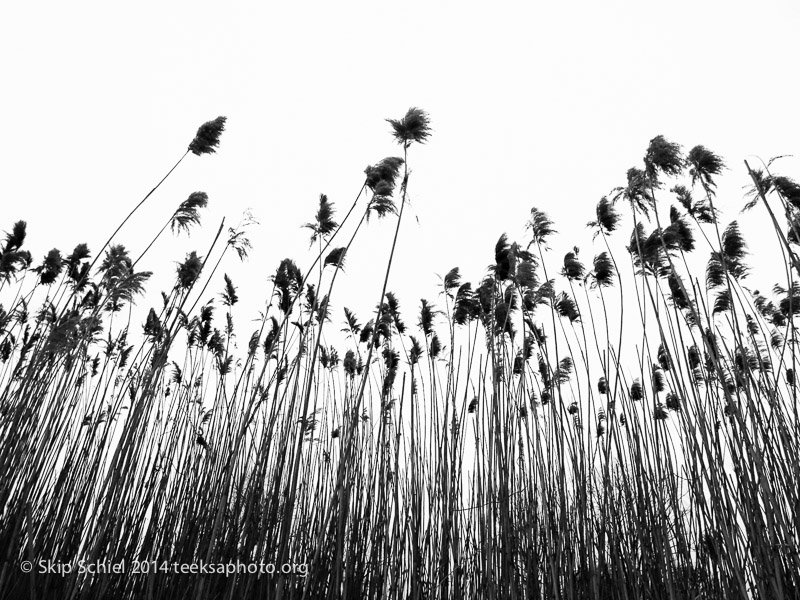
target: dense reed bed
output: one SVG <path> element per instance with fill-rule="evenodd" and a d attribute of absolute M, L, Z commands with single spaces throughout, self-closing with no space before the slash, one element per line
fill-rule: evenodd
<path fill-rule="evenodd" d="M 6 234 L 0 255 L 0 554 L 0 598 L 666 598 L 797 598 L 800 594 L 796 316 L 799 311 L 800 185 L 765 166 L 751 170 L 747 209 L 768 212 L 783 255 L 762 258 L 785 264 L 785 279 L 767 296 L 746 287 L 748 249 L 736 222 L 720 222 L 715 192 L 724 161 L 702 145 L 684 150 L 659 135 L 649 142 L 641 166 L 629 169 L 626 183 L 598 201 L 592 220 L 596 250 L 556 257 L 547 248 L 556 228 L 543 210 L 531 209 L 527 239 L 514 242 L 501 235 L 483 280 L 463 283 L 458 267 L 449 271 L 431 300 L 403 311 L 389 284 L 395 246 L 402 229 L 413 149 L 431 136 L 427 113 L 414 108 L 389 124 L 399 149 L 355 178 L 357 199 L 344 211 L 322 196 L 307 227 L 314 252 L 301 263 L 283 259 L 270 279 L 273 288 L 257 328 L 243 331 L 231 316 L 242 292 L 224 272 L 227 261 L 248 256 L 248 225 L 219 229 L 212 246 L 186 256 L 158 306 L 130 308 L 141 299 L 151 273 L 136 271 L 137 261 L 117 240 L 125 221 L 95 254 L 83 243 L 66 256 L 54 249 L 38 264 L 25 248 L 26 226 L 20 221 Z M 336 303 L 337 277 L 372 219 L 395 220 L 391 257 L 374 281 L 375 311 L 361 316 Z M 195 227 L 209 198 L 199 191 L 182 203 L 155 238 Z M 181 573 L 171 565 L 228 564 L 277 564 L 276 574 Z M 213 154 L 226 122 L 222 117 L 202 125 L 184 156 Z M 99 561 L 124 567 L 125 573 L 82 571 Z M 74 567 L 45 573 L 39 561 Z"/>

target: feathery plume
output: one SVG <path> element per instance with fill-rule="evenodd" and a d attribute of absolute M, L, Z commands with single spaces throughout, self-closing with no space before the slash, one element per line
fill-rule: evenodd
<path fill-rule="evenodd" d="M 652 382 L 654 390 L 658 393 L 665 391 L 665 380 L 664 373 L 658 364 L 653 365 L 652 376 Z"/>
<path fill-rule="evenodd" d="M 564 258 L 563 267 L 561 274 L 570 280 L 579 280 L 583 278 L 585 274 L 585 267 L 578 259 L 578 248 L 574 248 L 574 251 L 567 253 Z"/>
<path fill-rule="evenodd" d="M 26 231 L 27 223 L 24 221 L 17 221 L 14 225 L 11 232 L 7 232 L 5 235 L 5 240 L 3 250 L 3 254 L 19 250 L 23 244 L 26 236 Z"/>
<path fill-rule="evenodd" d="M 409 361 L 411 365 L 417 364 L 419 360 L 422 356 L 424 352 L 423 348 L 418 341 L 414 336 L 409 336 L 411 341 L 411 347 L 409 351 Z"/>
<path fill-rule="evenodd" d="M 548 237 L 556 232 L 553 228 L 553 223 L 547 214 L 534 207 L 530 212 L 530 217 L 526 224 L 526 229 L 531 230 L 532 236 L 531 244 L 535 244 L 544 246 Z"/>
<path fill-rule="evenodd" d="M 441 350 L 442 350 L 442 346 L 437 334 L 434 333 L 431 339 L 429 350 L 429 354 L 431 358 L 437 358 Z"/>
<path fill-rule="evenodd" d="M 627 186 L 615 188 L 613 192 L 612 202 L 617 202 L 620 198 L 629 203 L 634 212 L 641 212 L 644 216 L 649 218 L 649 212 L 654 206 L 654 200 L 650 190 L 651 184 L 652 183 L 646 172 L 640 169 L 633 167 L 628 170 L 626 175 L 627 179 Z"/>
<path fill-rule="evenodd" d="M 386 292 L 386 306 L 388 315 L 390 315 L 398 332 L 401 334 L 405 333 L 406 327 L 400 317 L 399 302 L 398 300 L 393 292 Z"/>
<path fill-rule="evenodd" d="M 220 116 L 213 120 L 206 122 L 199 127 L 195 137 L 189 145 L 188 150 L 197 155 L 207 154 L 216 152 L 221 134 L 225 130 L 226 117 Z"/>
<path fill-rule="evenodd" d="M 208 197 L 206 193 L 202 192 L 194 192 L 184 201 L 180 205 L 173 215 L 170 224 L 173 234 L 177 229 L 178 234 L 182 230 L 188 233 L 191 225 L 195 225 L 200 223 L 200 219 L 198 209 L 207 207 L 208 201 Z"/>
<path fill-rule="evenodd" d="M 783 197 L 785 201 L 795 208 L 800 209 L 800 184 L 788 177 L 777 175 L 770 178 L 775 190 Z"/>
<path fill-rule="evenodd" d="M 593 270 L 592 274 L 596 284 L 602 287 L 608 287 L 613 285 L 616 272 L 613 262 L 607 251 L 604 251 L 597 255 L 596 255 L 593 261 Z"/>
<path fill-rule="evenodd" d="M 454 320 L 458 325 L 464 325 L 469 321 L 476 318 L 480 315 L 481 309 L 480 301 L 476 297 L 475 293 L 472 290 L 472 285 L 468 282 L 461 285 L 456 293 L 455 299 Z"/>
<path fill-rule="evenodd" d="M 580 321 L 580 314 L 575 302 L 566 292 L 562 292 L 556 299 L 555 306 L 556 311 L 560 316 L 568 318 L 572 322 Z"/>
<path fill-rule="evenodd" d="M 324 266 L 332 265 L 335 267 L 343 269 L 344 265 L 344 260 L 346 252 L 346 247 L 341 247 L 333 250 L 327 255 L 324 262 Z"/>
<path fill-rule="evenodd" d="M 426 336 L 430 335 L 433 331 L 432 327 L 432 323 L 434 312 L 433 308 L 426 299 L 421 299 L 421 303 L 420 314 L 418 323 L 420 328 Z"/>
<path fill-rule="evenodd" d="M 199 276 L 203 263 L 202 259 L 197 255 L 196 251 L 192 251 L 186 258 L 184 262 L 179 264 L 177 269 L 178 285 L 183 289 L 188 289 L 195 283 Z"/>
<path fill-rule="evenodd" d="M 357 364 L 355 354 L 353 350 L 348 350 L 345 355 L 345 357 L 343 360 L 343 367 L 346 374 L 351 377 L 354 377 L 356 373 L 356 366 Z"/>
<path fill-rule="evenodd" d="M 507 235 L 503 233 L 495 245 L 495 264 L 493 268 L 497 281 L 504 281 L 509 279 L 511 274 L 515 269 L 515 258 L 513 250 L 507 239 Z"/>
<path fill-rule="evenodd" d="M 404 117 L 398 120 L 392 119 L 387 119 L 393 130 L 393 135 L 398 143 L 403 143 L 406 147 L 413 142 L 425 143 L 429 137 L 431 132 L 429 118 L 426 112 L 418 108 L 412 108 L 409 109 Z"/>
<path fill-rule="evenodd" d="M 690 150 L 686 158 L 686 163 L 689 167 L 692 184 L 693 186 L 698 180 L 710 194 L 716 186 L 713 177 L 721 173 L 725 166 L 724 162 L 721 157 L 701 145 L 697 145 Z"/>
<path fill-rule="evenodd" d="M 64 265 L 64 261 L 59 250 L 54 248 L 48 252 L 41 266 L 35 270 L 40 273 L 40 282 L 45 285 L 50 285 L 54 283 L 63 270 Z"/>
<path fill-rule="evenodd" d="M 228 275 L 224 274 L 225 289 L 222 294 L 223 304 L 230 307 L 236 304 L 239 299 L 237 294 L 236 289 Z"/>
<path fill-rule="evenodd" d="M 706 269 L 706 289 L 708 290 L 723 285 L 725 279 L 724 274 L 724 270 L 720 253 L 716 252 L 711 252 Z"/>
<path fill-rule="evenodd" d="M 455 267 L 446 274 L 443 279 L 443 286 L 444 290 L 448 297 L 453 298 L 452 290 L 459 287 L 461 284 L 459 267 Z"/>
<path fill-rule="evenodd" d="M 614 209 L 613 203 L 603 196 L 596 206 L 596 220 L 587 223 L 587 227 L 593 228 L 597 229 L 593 237 L 595 237 L 600 234 L 608 235 L 616 229 L 621 218 L 620 214 Z"/>
<path fill-rule="evenodd" d="M 325 194 L 320 194 L 319 204 L 314 223 L 306 223 L 303 227 L 312 230 L 312 235 L 310 240 L 312 244 L 316 242 L 319 237 L 323 237 L 333 232 L 339 224 L 333 218 L 335 210 Z"/>
<path fill-rule="evenodd" d="M 347 327 L 341 330 L 344 332 L 351 333 L 355 335 L 359 333 L 361 329 L 361 325 L 357 321 L 357 319 L 355 315 L 349 308 L 345 307 L 344 310 L 346 321 Z"/>
<path fill-rule="evenodd" d="M 275 286 L 275 294 L 279 299 L 279 308 L 284 314 L 288 314 L 292 304 L 298 293 L 300 292 L 303 279 L 301 271 L 291 259 L 286 258 L 282 260 L 275 274 L 271 278 Z"/>
<path fill-rule="evenodd" d="M 670 206 L 670 224 L 663 231 L 662 235 L 665 245 L 670 249 L 676 249 L 685 252 L 691 252 L 695 247 L 694 242 L 695 242 L 693 233 L 688 223 L 675 206 Z"/>
<path fill-rule="evenodd" d="M 400 169 L 404 163 L 404 159 L 397 157 L 388 157 L 383 159 L 374 165 L 369 166 L 365 169 L 366 179 L 365 183 L 370 190 L 376 195 L 381 196 L 391 196 L 396 186 L 396 180 L 400 173 Z"/>
<path fill-rule="evenodd" d="M 644 160 L 647 175 L 654 183 L 657 179 L 658 171 L 668 176 L 677 176 L 682 172 L 684 164 L 684 160 L 681 154 L 680 145 L 667 141 L 662 134 L 651 139 Z"/>

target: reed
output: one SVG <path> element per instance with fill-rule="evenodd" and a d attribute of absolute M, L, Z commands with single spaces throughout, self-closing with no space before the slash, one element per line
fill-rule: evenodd
<path fill-rule="evenodd" d="M 794 598 L 800 596 L 800 528 L 796 317 L 800 312 L 800 185 L 788 177 L 745 165 L 753 184 L 745 208 L 767 211 L 782 254 L 765 258 L 785 264 L 785 278 L 766 295 L 747 287 L 749 248 L 736 221 L 723 223 L 714 192 L 725 162 L 703 145 L 688 150 L 657 135 L 622 185 L 601 198 L 593 212 L 594 252 L 574 248 L 560 261 L 549 249 L 556 227 L 543 209 L 532 208 L 524 241 L 500 237 L 483 280 L 465 283 L 457 266 L 445 274 L 437 297 L 412 309 L 392 289 L 392 268 L 402 231 L 415 147 L 433 134 L 427 112 L 414 108 L 388 124 L 403 156 L 380 159 L 354 181 L 355 199 L 339 223 L 336 206 L 323 194 L 309 223 L 310 251 L 302 261 L 283 259 L 270 278 L 272 289 L 254 331 L 241 331 L 234 310 L 245 290 L 219 269 L 233 256 L 248 257 L 251 217 L 232 229 L 220 224 L 212 245 L 184 256 L 158 306 L 139 306 L 152 273 L 135 271 L 138 262 L 115 237 L 160 184 L 142 199 L 94 257 L 85 243 L 66 255 L 54 248 L 38 264 L 26 249 L 26 223 L 15 223 L 0 245 L 0 598 L 637 598 Z M 337 301 L 337 277 L 359 244 L 372 217 L 395 220 L 388 261 L 374 282 L 377 304 L 365 321 Z M 183 201 L 145 249 L 146 254 L 165 233 L 191 234 L 210 198 L 197 191 Z M 291 565 L 292 572 L 233 575 L 181 572 L 172 565 L 201 563 Z M 219 146 L 225 118 L 203 124 L 183 157 L 213 153 Z M 78 562 L 125 563 L 127 573 L 81 573 Z M 41 559 L 75 566 L 71 573 L 40 573 Z M 24 560 L 34 561 L 32 573 L 19 569 Z"/>

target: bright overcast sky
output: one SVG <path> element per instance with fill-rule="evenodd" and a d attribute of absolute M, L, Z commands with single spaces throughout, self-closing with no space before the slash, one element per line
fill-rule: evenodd
<path fill-rule="evenodd" d="M 524 223 L 532 205 L 550 213 L 562 235 L 552 241 L 554 267 L 572 245 L 581 245 L 590 258 L 590 236 L 583 228 L 599 198 L 624 181 L 627 168 L 639 165 L 649 140 L 659 133 L 687 148 L 701 143 L 723 156 L 730 167 L 719 193 L 726 220 L 736 218 L 747 179 L 742 162 L 745 157 L 800 153 L 797 95 L 799 3 L 795 2 L 549 2 L 489 3 L 451 2 L 259 2 L 13 3 L 6 7 L 0 29 L 3 83 L 4 141 L 0 146 L 2 231 L 21 218 L 29 222 L 28 246 L 38 261 L 54 245 L 66 253 L 85 240 L 95 252 L 115 226 L 181 155 L 201 123 L 222 114 L 229 120 L 217 155 L 188 158 L 117 239 L 138 254 L 178 204 L 194 191 L 206 191 L 211 199 L 201 233 L 159 243 L 141 268 L 170 271 L 189 249 L 204 253 L 223 215 L 234 225 L 248 206 L 261 223 L 251 236 L 255 249 L 244 270 L 232 258 L 223 268 L 251 299 L 268 292 L 267 279 L 283 256 L 293 257 L 303 270 L 310 264 L 306 231 L 299 226 L 313 218 L 319 194 L 325 192 L 343 214 L 362 184 L 364 167 L 398 151 L 384 118 L 400 118 L 411 105 L 428 110 L 434 131 L 428 145 L 411 149 L 411 200 L 390 285 L 406 312 L 416 312 L 420 297 L 436 298 L 436 275 L 460 265 L 466 278 L 475 281 L 493 259 L 493 245 L 502 232 L 524 242 Z M 377 301 L 394 222 L 374 222 L 347 259 L 346 295 L 333 299 L 338 324 L 343 302 L 355 309 L 362 321 Z M 780 162 L 777 170 L 800 178 L 800 161 L 794 157 Z M 745 228 L 751 246 L 756 246 L 758 230 Z"/>

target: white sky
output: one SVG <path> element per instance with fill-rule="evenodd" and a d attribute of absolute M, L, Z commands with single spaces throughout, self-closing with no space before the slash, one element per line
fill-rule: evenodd
<path fill-rule="evenodd" d="M 749 182 L 741 161 L 749 155 L 772 156 L 799 152 L 797 34 L 800 10 L 798 2 L 601 2 L 500 3 L 444 2 L 212 3 L 190 2 L 13 3 L 4 9 L 0 33 L 4 120 L 0 159 L 0 231 L 21 218 L 29 222 L 28 248 L 38 260 L 54 245 L 67 254 L 81 241 L 96 252 L 112 229 L 178 159 L 202 122 L 224 114 L 229 121 L 217 155 L 188 158 L 117 239 L 138 254 L 180 202 L 193 191 L 204 190 L 211 198 L 202 229 L 188 239 L 163 239 L 140 268 L 170 272 L 189 249 L 204 253 L 223 215 L 234 225 L 248 206 L 262 223 L 251 237 L 256 249 L 243 270 L 232 257 L 223 267 L 253 304 L 245 317 L 254 317 L 280 259 L 289 255 L 305 270 L 311 262 L 304 223 L 313 219 L 319 194 L 325 192 L 343 215 L 363 181 L 363 168 L 399 151 L 384 119 L 401 117 L 411 105 L 430 112 L 434 133 L 428 145 L 411 149 L 411 209 L 402 231 L 389 289 L 397 293 L 408 321 L 415 321 L 420 296 L 435 300 L 437 274 L 459 265 L 466 280 L 477 281 L 493 258 L 494 244 L 501 233 L 524 242 L 524 224 L 532 205 L 549 212 L 562 234 L 552 241 L 554 271 L 571 245 L 582 246 L 587 261 L 594 253 L 584 224 L 592 218 L 596 200 L 624 181 L 627 168 L 640 165 L 649 140 L 659 133 L 688 148 L 700 142 L 724 157 L 731 169 L 721 181 L 719 198 L 727 223 L 742 207 L 741 187 Z M 373 222 L 352 250 L 334 302 L 335 322 L 340 323 L 342 304 L 353 308 L 363 323 L 377 301 L 394 221 Z M 773 238 L 759 236 L 760 210 L 745 223 L 749 243 L 765 256 Z M 779 162 L 778 171 L 800 178 L 800 159 Z M 618 237 L 626 240 L 631 230 L 627 220 Z"/>

